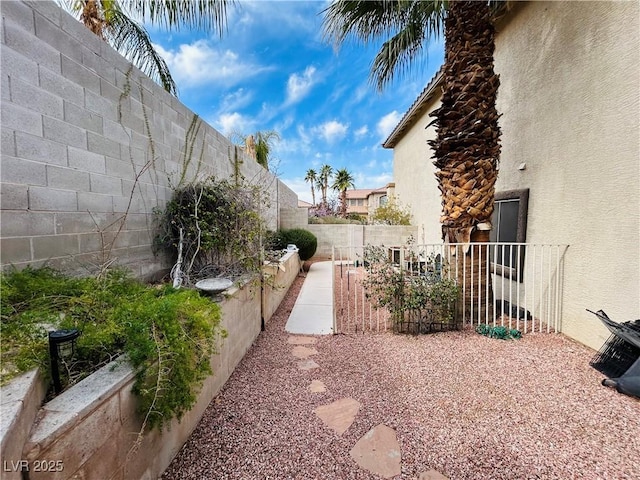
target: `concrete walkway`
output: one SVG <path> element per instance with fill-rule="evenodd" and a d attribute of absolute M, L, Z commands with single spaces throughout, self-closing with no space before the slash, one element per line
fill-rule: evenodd
<path fill-rule="evenodd" d="M 333 270 L 331 261 L 313 263 L 310 268 L 285 327 L 286 332 L 295 334 L 318 335 L 327 335 L 333 333 L 333 307 L 332 278 Z"/>

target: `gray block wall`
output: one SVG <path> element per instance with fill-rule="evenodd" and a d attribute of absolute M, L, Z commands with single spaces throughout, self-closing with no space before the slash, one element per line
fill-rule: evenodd
<path fill-rule="evenodd" d="M 221 134 L 204 122 L 54 3 L 46 1 L 1 1 L 0 8 L 2 19 L 0 35 L 1 61 L 0 260 L 1 268 L 48 265 L 75 272 L 91 271 L 111 258 L 130 267 L 137 276 L 145 277 L 169 267 L 169 259 L 153 256 L 153 208 L 163 207 L 182 178 L 188 181 L 213 175 L 220 179 L 235 178 L 238 174 L 248 181 L 262 185 L 267 192 L 263 212 L 270 230 L 278 229 L 280 208 L 297 207 L 297 196 L 289 188 L 234 146 Z M 195 138 L 188 134 L 193 123 L 201 125 Z M 192 157 L 184 156 L 192 146 Z"/>

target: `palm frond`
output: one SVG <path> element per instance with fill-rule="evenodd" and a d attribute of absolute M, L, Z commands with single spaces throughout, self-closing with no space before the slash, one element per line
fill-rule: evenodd
<path fill-rule="evenodd" d="M 383 44 L 372 65 L 370 78 L 380 90 L 393 79 L 394 74 L 399 70 L 403 73 L 411 67 L 416 56 L 423 51 L 424 44 L 441 36 L 447 4 L 446 0 L 421 1 L 417 0 L 382 0 L 365 2 L 348 0 L 338 0 L 324 10 L 325 18 L 323 24 L 325 38 L 332 39 L 335 44 L 342 44 L 350 35 L 364 43 L 369 43 L 380 38 L 389 38 Z"/>
<path fill-rule="evenodd" d="M 136 66 L 170 93 L 177 96 L 177 87 L 170 73 L 168 65 L 155 49 L 148 34 L 144 28 L 125 14 L 116 6 L 110 10 L 109 27 L 108 31 L 111 45 Z"/>
<path fill-rule="evenodd" d="M 144 19 L 155 25 L 171 30 L 187 25 L 195 29 L 207 31 L 215 31 L 222 35 L 226 29 L 226 15 L 227 7 L 236 4 L 235 0 L 157 0 L 153 1 L 145 0 L 121 0 L 121 4 L 125 10 L 137 12 Z"/>

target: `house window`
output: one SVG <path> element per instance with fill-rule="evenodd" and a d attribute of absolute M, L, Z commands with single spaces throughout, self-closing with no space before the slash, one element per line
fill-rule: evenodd
<path fill-rule="evenodd" d="M 364 202 L 364 200 L 362 199 L 358 199 L 357 201 L 357 205 L 359 206 L 363 206 Z"/>
<path fill-rule="evenodd" d="M 383 206 L 387 204 L 388 199 L 387 195 L 384 195 L 379 198 L 379 206 Z"/>
<path fill-rule="evenodd" d="M 492 218 L 492 228 L 490 235 L 490 242 L 513 243 L 525 243 L 529 189 L 514 190 L 496 193 L 495 198 L 495 206 Z M 525 253 L 525 246 L 505 245 L 499 245 L 491 248 L 490 254 L 493 271 L 506 277 L 522 282 Z"/>

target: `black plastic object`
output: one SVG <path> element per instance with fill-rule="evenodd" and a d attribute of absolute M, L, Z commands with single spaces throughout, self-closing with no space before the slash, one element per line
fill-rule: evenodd
<path fill-rule="evenodd" d="M 617 392 L 640 398 L 640 320 L 619 323 L 611 321 L 604 311 L 593 312 L 588 310 L 599 318 L 612 333 L 601 349 L 591 360 L 590 365 L 608 377 L 602 381 L 603 385 L 616 388 Z"/>

